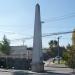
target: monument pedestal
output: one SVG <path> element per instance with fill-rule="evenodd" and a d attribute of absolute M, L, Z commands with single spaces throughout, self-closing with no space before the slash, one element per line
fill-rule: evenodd
<path fill-rule="evenodd" d="M 35 72 L 44 72 L 44 63 L 34 63 L 36 64 L 32 64 L 32 71 Z"/>

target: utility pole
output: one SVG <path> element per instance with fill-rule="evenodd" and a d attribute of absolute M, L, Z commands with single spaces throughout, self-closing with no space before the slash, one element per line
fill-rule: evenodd
<path fill-rule="evenodd" d="M 23 47 L 25 43 L 25 39 L 23 39 L 22 41 L 23 43 Z"/>
<path fill-rule="evenodd" d="M 57 54 L 58 58 L 58 64 L 60 64 L 60 56 L 59 52 L 60 54 L 59 49 L 59 41 L 62 36 L 60 36 L 56 39 L 58 39 L 58 56 Z"/>

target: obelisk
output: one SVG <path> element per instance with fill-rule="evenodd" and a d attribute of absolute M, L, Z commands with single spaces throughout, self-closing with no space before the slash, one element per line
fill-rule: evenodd
<path fill-rule="evenodd" d="M 33 47 L 32 60 L 32 71 L 35 72 L 43 72 L 44 71 L 44 67 L 42 53 L 42 36 L 41 27 L 41 23 L 40 10 L 40 6 L 37 2 L 35 9 L 35 17 L 34 30 L 34 34 L 33 43 Z"/>

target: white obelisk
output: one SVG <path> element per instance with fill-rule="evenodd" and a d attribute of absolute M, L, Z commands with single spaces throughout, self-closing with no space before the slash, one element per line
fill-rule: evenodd
<path fill-rule="evenodd" d="M 42 56 L 42 35 L 41 28 L 41 24 L 40 11 L 40 6 L 37 2 L 35 9 L 35 18 L 34 29 L 34 33 L 33 44 L 33 48 L 32 61 L 32 71 L 35 72 L 40 72 L 44 71 L 44 66 Z"/>

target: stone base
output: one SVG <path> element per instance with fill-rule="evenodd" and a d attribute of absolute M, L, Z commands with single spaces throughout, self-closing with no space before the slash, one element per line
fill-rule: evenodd
<path fill-rule="evenodd" d="M 32 64 L 32 71 L 35 72 L 44 72 L 44 63 L 34 63 L 36 64 Z"/>

